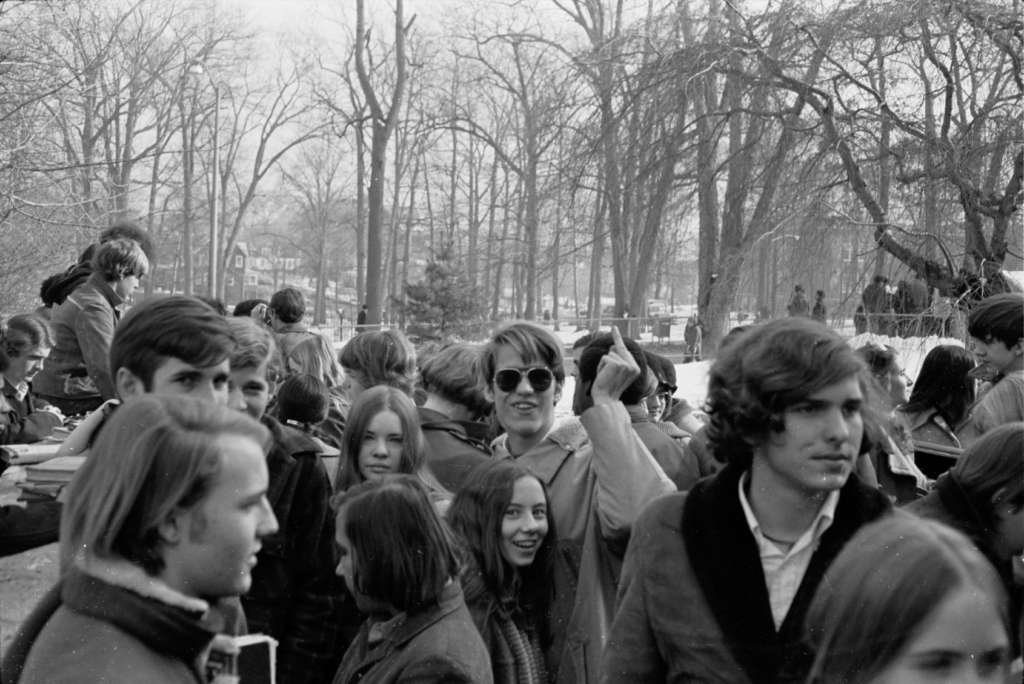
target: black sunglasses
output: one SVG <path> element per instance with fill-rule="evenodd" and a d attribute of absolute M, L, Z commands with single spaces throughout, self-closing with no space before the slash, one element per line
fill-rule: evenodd
<path fill-rule="evenodd" d="M 552 384 L 554 380 L 554 376 L 551 370 L 545 367 L 535 367 L 527 369 L 518 369 L 510 368 L 498 370 L 494 377 L 495 385 L 504 392 L 511 392 L 517 389 L 524 374 L 525 374 L 533 390 L 538 393 L 546 391 Z"/>

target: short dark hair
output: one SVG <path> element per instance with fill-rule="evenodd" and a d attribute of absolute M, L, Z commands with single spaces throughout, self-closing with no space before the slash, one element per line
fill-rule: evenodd
<path fill-rule="evenodd" d="M 925 357 L 915 382 L 908 402 L 901 410 L 910 414 L 935 409 L 946 420 L 951 428 L 958 425 L 975 399 L 975 380 L 968 374 L 976 367 L 976 359 L 973 353 L 963 347 L 956 345 L 939 345 L 930 350 Z"/>
<path fill-rule="evenodd" d="M 59 303 L 52 297 L 48 295 L 48 290 L 59 281 L 63 280 L 66 275 L 64 272 L 61 272 L 50 275 L 42 281 L 39 293 L 40 298 L 46 308 L 50 308 Z"/>
<path fill-rule="evenodd" d="M 816 294 L 816 298 L 823 299 L 824 299 L 826 293 L 822 290 L 817 290 L 815 294 Z"/>
<path fill-rule="evenodd" d="M 574 351 L 580 348 L 585 348 L 595 337 L 597 333 L 592 332 L 588 332 L 583 335 L 575 340 L 572 345 L 572 350 Z"/>
<path fill-rule="evenodd" d="M 861 408 L 864 425 L 861 453 L 867 453 L 880 434 L 879 419 L 871 405 L 877 401 L 872 379 L 863 362 L 839 335 L 821 323 L 802 317 L 786 317 L 765 323 L 738 335 L 733 342 L 723 348 L 710 370 L 707 410 L 711 420 L 706 429 L 710 445 L 717 459 L 746 468 L 752 463 L 754 445 L 764 444 L 772 435 L 786 429 L 782 417 L 786 409 L 817 391 L 855 375 L 866 398 Z"/>
<path fill-rule="evenodd" d="M 601 359 L 608 354 L 614 344 L 614 339 L 611 333 L 602 333 L 589 343 L 580 358 L 578 382 L 591 383 L 595 380 Z M 646 374 L 648 367 L 647 359 L 641 346 L 631 338 L 622 337 L 624 344 L 640 368 L 640 376 L 622 392 L 620 399 L 624 405 L 636 405 L 645 398 Z"/>
<path fill-rule="evenodd" d="M 330 399 L 327 386 L 321 379 L 309 374 L 297 374 L 287 379 L 279 388 L 277 394 L 277 416 L 280 421 L 286 423 L 293 422 L 303 426 L 315 426 L 323 422 L 327 417 L 330 406 Z"/>
<path fill-rule="evenodd" d="M 973 337 L 988 343 L 994 339 L 1002 342 L 1007 348 L 1011 348 L 1024 338 L 1024 293 L 1003 293 L 988 297 L 975 306 L 971 312 L 968 322 L 968 333 Z"/>
<path fill-rule="evenodd" d="M 53 348 L 54 344 L 53 334 L 47 322 L 36 314 L 16 314 L 7 319 L 0 328 L 0 372 L 6 371 L 14 359 L 18 358 L 27 351 L 40 346 Z"/>
<path fill-rule="evenodd" d="M 354 557 L 352 580 L 358 592 L 371 600 L 384 604 L 400 612 L 418 612 L 436 605 L 449 581 L 458 577 L 461 565 L 453 533 L 437 512 L 425 486 L 416 476 L 397 475 L 363 483 L 334 498 L 333 502 L 340 518 L 344 515 L 344 530 L 353 547 Z"/>
<path fill-rule="evenodd" d="M 522 610 L 532 617 L 534 625 L 542 628 L 553 594 L 553 580 L 556 538 L 549 493 L 541 480 L 524 466 L 512 460 L 495 460 L 480 465 L 471 472 L 455 497 L 447 515 L 450 525 L 460 537 L 465 554 L 474 560 L 466 566 L 479 574 L 479 578 L 467 578 L 463 585 L 468 592 L 475 581 L 481 581 L 487 593 L 493 596 L 496 604 Z M 525 477 L 536 479 L 543 491 L 548 510 L 548 530 L 532 563 L 518 571 L 510 564 L 501 551 L 503 519 L 513 496 L 515 483 Z"/>
<path fill-rule="evenodd" d="M 99 242 L 102 244 L 113 240 L 124 239 L 137 243 L 145 254 L 151 265 L 155 263 L 157 255 L 154 245 L 148 232 L 133 222 L 129 221 L 119 222 L 103 231 L 100 235 Z"/>
<path fill-rule="evenodd" d="M 221 316 L 209 306 L 196 298 L 181 295 L 150 298 L 134 306 L 120 322 L 115 331 L 109 354 L 111 376 L 115 377 L 118 370 L 124 367 L 141 380 L 146 391 L 151 391 L 153 375 L 167 358 L 175 358 L 197 367 L 209 367 L 230 358 L 235 346 L 234 338 L 225 317 Z"/>
<path fill-rule="evenodd" d="M 484 348 L 483 365 L 486 381 L 490 385 L 497 370 L 496 363 L 498 347 L 507 346 L 515 350 L 524 361 L 536 360 L 544 364 L 554 374 L 557 384 L 560 388 L 565 382 L 565 371 L 563 363 L 563 345 L 549 330 L 534 323 L 525 321 L 514 321 L 498 329 Z"/>
<path fill-rule="evenodd" d="M 479 346 L 467 343 L 456 343 L 439 350 L 427 359 L 420 367 L 420 380 L 427 393 L 436 395 L 448 401 L 465 407 L 478 416 L 485 416 L 489 414 L 493 405 L 488 397 L 481 367 L 482 363 L 482 354 Z"/>
<path fill-rule="evenodd" d="M 797 292 L 804 292 L 804 288 L 801 284 L 797 284 L 793 289 Z"/>
<path fill-rule="evenodd" d="M 232 315 L 238 317 L 249 317 L 253 309 L 258 305 L 262 304 L 267 305 L 268 301 L 261 299 L 248 299 L 240 302 L 234 306 L 233 313 Z"/>
<path fill-rule="evenodd" d="M 306 305 L 304 296 L 299 290 L 292 288 L 285 288 L 273 294 L 270 301 L 269 307 L 276 315 L 279 319 L 285 323 L 296 323 L 300 321 L 305 313 Z"/>
<path fill-rule="evenodd" d="M 664 356 L 645 350 L 645 355 L 647 360 L 648 366 L 652 369 L 659 381 L 676 388 L 676 374 L 675 367 L 671 360 Z"/>

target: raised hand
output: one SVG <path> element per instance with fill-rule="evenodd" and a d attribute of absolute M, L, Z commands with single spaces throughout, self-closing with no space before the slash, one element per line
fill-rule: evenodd
<path fill-rule="evenodd" d="M 640 375 L 640 368 L 624 344 L 619 328 L 612 326 L 613 346 L 601 360 L 591 391 L 591 396 L 596 404 L 604 400 L 618 401 L 622 392 L 632 384 Z"/>

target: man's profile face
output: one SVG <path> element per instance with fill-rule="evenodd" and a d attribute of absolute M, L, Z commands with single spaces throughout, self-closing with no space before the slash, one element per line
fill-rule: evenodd
<path fill-rule="evenodd" d="M 805 495 L 815 495 L 842 488 L 852 472 L 859 454 L 864 430 L 861 409 L 864 400 L 858 377 L 852 375 L 812 394 L 787 408 L 782 417 L 784 428 L 780 433 L 770 433 L 765 443 L 755 448 L 752 468 L 753 486 L 782 494 L 787 491 Z"/>
<path fill-rule="evenodd" d="M 178 514 L 179 543 L 165 547 L 166 570 L 172 587 L 190 596 L 207 599 L 245 594 L 251 586 L 251 570 L 256 565 L 261 539 L 277 531 L 279 525 L 267 499 L 268 473 L 264 452 L 255 440 L 235 435 L 221 435 L 214 439 L 221 456 L 221 469 L 216 483 L 201 502 Z"/>
<path fill-rule="evenodd" d="M 572 368 L 570 373 L 573 378 L 578 378 L 579 372 L 579 363 L 586 346 L 574 348 L 572 351 Z"/>
<path fill-rule="evenodd" d="M 1012 369 L 1015 363 L 1019 363 L 1024 343 L 1020 342 L 1013 346 L 1008 348 L 1004 342 L 991 336 L 988 341 L 972 337 L 970 347 L 975 354 L 980 365 L 992 374 L 1000 374 Z"/>
<path fill-rule="evenodd" d="M 139 379 L 124 368 L 118 369 L 118 392 L 122 399 L 147 393 L 168 396 L 174 395 L 187 396 L 212 402 L 221 405 L 226 405 L 228 400 L 229 360 L 226 358 L 219 363 L 204 367 L 195 366 L 175 357 L 166 357 L 155 371 L 148 390 Z"/>

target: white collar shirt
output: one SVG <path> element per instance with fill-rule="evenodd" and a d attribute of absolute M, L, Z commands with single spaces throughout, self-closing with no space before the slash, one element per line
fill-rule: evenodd
<path fill-rule="evenodd" d="M 776 629 L 780 629 L 822 536 L 832 525 L 840 493 L 838 489 L 830 492 L 811 525 L 787 552 L 782 549 L 764 535 L 745 493 L 745 487 L 751 474 L 748 470 L 739 480 L 739 498 L 747 522 L 757 544 L 769 597 L 771 610 Z"/>

